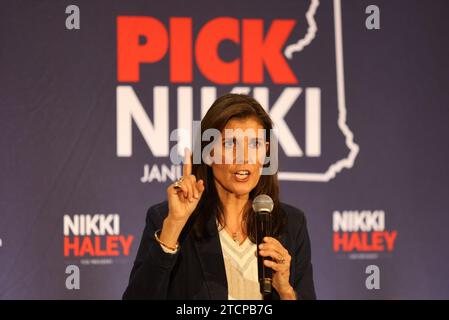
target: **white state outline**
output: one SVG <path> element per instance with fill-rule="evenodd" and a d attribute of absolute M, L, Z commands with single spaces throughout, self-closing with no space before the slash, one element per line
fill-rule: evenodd
<path fill-rule="evenodd" d="M 354 141 L 354 137 L 352 132 L 346 124 L 346 105 L 345 94 L 344 71 L 343 57 L 341 11 L 341 0 L 333 0 L 334 14 L 335 43 L 336 59 L 337 88 L 338 104 L 338 126 L 345 137 L 345 142 L 350 151 L 347 157 L 339 160 L 329 166 L 326 172 L 322 173 L 284 172 L 278 172 L 278 179 L 286 181 L 304 181 L 327 182 L 336 177 L 336 174 L 345 168 L 349 169 L 353 167 L 355 159 L 360 149 L 358 145 Z M 306 36 L 294 44 L 287 46 L 284 53 L 290 60 L 293 53 L 300 51 L 312 41 L 315 36 L 317 30 L 314 16 L 320 0 L 311 0 L 311 4 L 306 14 L 306 17 L 309 25 Z"/>
<path fill-rule="evenodd" d="M 317 30 L 317 26 L 314 17 L 317 9 L 319 5 L 319 0 L 311 0 L 311 3 L 305 15 L 308 23 L 308 28 L 305 37 L 301 39 L 295 44 L 288 45 L 284 51 L 285 56 L 289 59 L 292 59 L 293 53 L 302 51 L 306 46 L 310 44 L 315 37 Z"/>

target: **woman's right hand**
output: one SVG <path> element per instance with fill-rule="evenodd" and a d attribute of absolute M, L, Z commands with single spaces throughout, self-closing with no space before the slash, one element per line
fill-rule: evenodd
<path fill-rule="evenodd" d="M 197 181 L 195 176 L 191 174 L 192 170 L 191 155 L 190 149 L 186 148 L 185 151 L 182 180 L 179 184 L 179 188 L 176 188 L 174 184 L 172 184 L 167 188 L 168 208 L 169 206 L 168 218 L 173 222 L 185 223 L 193 212 L 198 204 L 203 192 L 205 188 L 202 180 Z"/>

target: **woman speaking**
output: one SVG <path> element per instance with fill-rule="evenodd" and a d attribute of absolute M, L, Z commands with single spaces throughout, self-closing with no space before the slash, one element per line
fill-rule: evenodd
<path fill-rule="evenodd" d="M 167 201 L 153 206 L 148 210 L 145 227 L 127 288 L 123 295 L 123 299 L 243 299 L 250 300 L 267 299 L 261 292 L 258 273 L 258 257 L 264 257 L 263 266 L 272 270 L 272 292 L 269 299 L 315 299 L 310 243 L 304 215 L 302 211 L 279 201 L 279 185 L 276 173 L 262 174 L 270 152 L 270 134 L 263 139 L 258 136 L 229 135 L 228 132 L 271 132 L 272 122 L 269 116 L 258 102 L 249 96 L 237 94 L 226 94 L 215 101 L 201 121 L 201 136 L 212 128 L 222 133 L 220 141 L 214 141 L 214 147 L 210 153 L 205 152 L 207 141 L 200 144 L 201 160 L 193 164 L 190 152 L 186 150 L 183 168 L 183 176 L 167 188 Z M 264 237 L 258 248 L 256 244 L 257 231 L 255 214 L 252 208 L 253 200 L 263 194 L 271 197 L 273 204 L 271 215 L 271 236 Z M 239 162 L 237 149 L 240 145 L 244 151 Z"/>

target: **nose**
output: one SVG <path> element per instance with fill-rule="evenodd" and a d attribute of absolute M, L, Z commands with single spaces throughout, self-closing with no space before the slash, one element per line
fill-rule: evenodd
<path fill-rule="evenodd" d="M 249 147 L 249 139 L 250 138 L 246 137 L 245 138 L 238 141 L 237 142 L 237 148 L 235 148 L 234 153 L 234 163 L 239 164 L 245 164 L 252 163 L 254 155 L 253 155 L 251 151 L 252 151 Z"/>

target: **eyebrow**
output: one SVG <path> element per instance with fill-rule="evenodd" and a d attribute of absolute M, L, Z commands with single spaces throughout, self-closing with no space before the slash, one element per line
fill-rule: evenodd
<path fill-rule="evenodd" d="M 251 141 L 257 140 L 258 141 L 266 141 L 266 139 L 257 137 L 251 137 Z M 222 141 L 226 140 L 230 140 L 232 139 L 234 141 L 236 139 L 234 135 L 233 137 L 222 137 Z"/>

